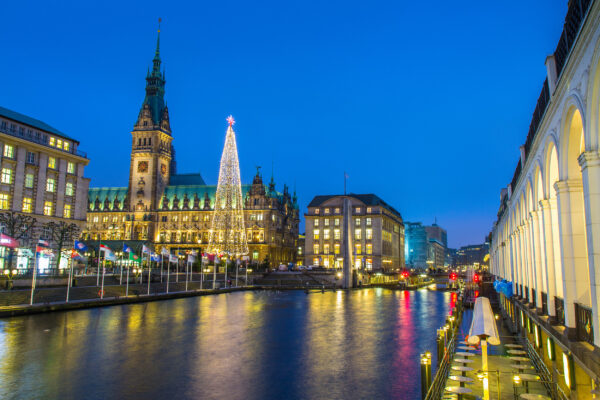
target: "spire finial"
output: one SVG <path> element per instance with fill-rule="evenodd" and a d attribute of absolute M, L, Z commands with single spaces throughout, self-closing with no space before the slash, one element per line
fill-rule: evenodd
<path fill-rule="evenodd" d="M 161 30 L 160 27 L 162 20 L 161 18 L 158 18 L 158 28 L 157 33 L 158 31 L 157 40 L 157 45 L 155 54 L 157 59 L 159 57 L 160 39 L 160 34 Z"/>
<path fill-rule="evenodd" d="M 226 117 L 228 118 L 226 119 L 229 124 L 230 128 L 231 127 L 235 124 L 235 121 L 231 114 L 230 116 Z"/>

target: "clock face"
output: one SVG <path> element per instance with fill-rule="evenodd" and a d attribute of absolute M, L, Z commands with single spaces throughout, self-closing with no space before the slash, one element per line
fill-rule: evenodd
<path fill-rule="evenodd" d="M 146 161 L 141 161 L 138 163 L 138 167 L 137 169 L 139 173 L 144 173 L 148 171 L 148 162 Z"/>
<path fill-rule="evenodd" d="M 167 168 L 166 164 L 161 164 L 161 171 L 162 175 L 166 175 L 167 173 Z"/>

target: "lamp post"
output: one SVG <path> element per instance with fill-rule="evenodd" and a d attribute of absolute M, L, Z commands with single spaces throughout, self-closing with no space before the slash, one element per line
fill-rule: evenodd
<path fill-rule="evenodd" d="M 5 269 L 3 272 L 6 277 L 7 277 L 7 281 L 6 288 L 7 290 L 11 290 L 13 287 L 13 278 L 17 273 L 18 272 L 17 269 L 9 270 L 11 269 Z"/>

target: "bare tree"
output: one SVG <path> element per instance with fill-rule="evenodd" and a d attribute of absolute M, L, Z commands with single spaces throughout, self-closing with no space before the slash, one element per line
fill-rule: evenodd
<path fill-rule="evenodd" d="M 62 255 L 62 249 L 66 244 L 71 243 L 78 237 L 80 230 L 79 226 L 73 223 L 67 223 L 63 221 L 56 223 L 52 221 L 45 224 L 44 227 L 50 232 L 52 240 L 57 245 L 58 251 L 58 256 L 57 260 L 56 267 L 59 268 Z"/>
<path fill-rule="evenodd" d="M 3 229 L 3 233 L 19 241 L 30 237 L 29 235 L 37 223 L 37 219 L 33 216 L 12 211 L 8 211 L 0 213 L 0 225 Z M 12 268 L 12 261 L 14 250 L 13 248 L 8 248 L 9 254 L 9 264 Z"/>

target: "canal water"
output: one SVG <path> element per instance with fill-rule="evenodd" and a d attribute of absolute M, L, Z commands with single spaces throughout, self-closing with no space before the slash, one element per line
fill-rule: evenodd
<path fill-rule="evenodd" d="M 11 318 L 0 320 L 0 399 L 352 399 L 420 399 L 419 353 L 429 350 L 435 353 L 435 330 L 443 324 L 453 299 L 452 294 L 425 290 L 413 291 L 394 291 L 382 289 L 364 289 L 351 291 L 322 292 L 285 291 L 243 292 Z"/>

